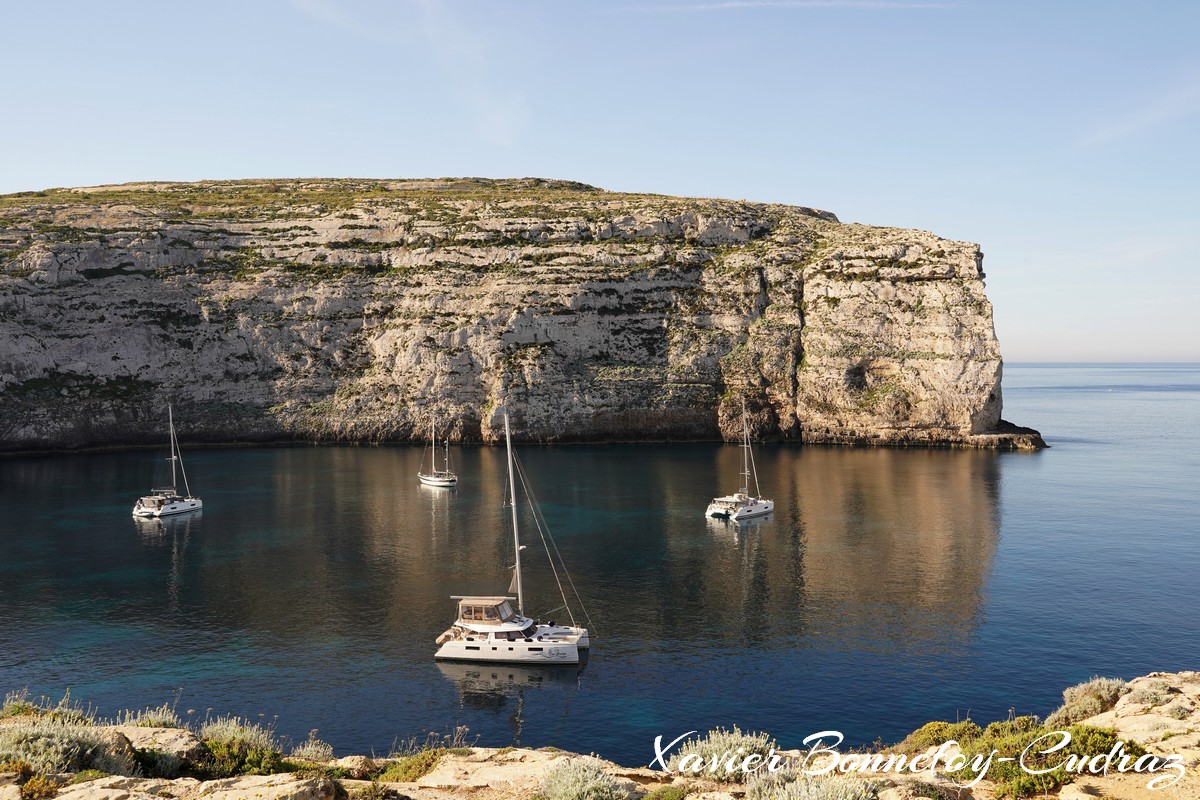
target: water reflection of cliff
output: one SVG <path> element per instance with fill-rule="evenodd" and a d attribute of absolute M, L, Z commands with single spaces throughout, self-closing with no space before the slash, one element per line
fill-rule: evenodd
<path fill-rule="evenodd" d="M 763 493 L 777 502 L 772 520 L 738 528 L 711 526 L 702 515 L 709 498 L 736 488 L 740 463 L 738 447 L 691 445 L 523 448 L 521 454 L 563 555 L 590 610 L 603 654 L 625 657 L 640 648 L 662 648 L 685 655 L 692 648 L 749 644 L 768 649 L 807 645 L 875 649 L 961 641 L 975 626 L 998 537 L 997 504 L 999 465 L 997 454 L 967 451 L 853 450 L 774 445 L 756 451 Z M 504 453 L 498 448 L 465 448 L 454 457 L 463 482 L 455 493 L 422 491 L 415 477 L 421 453 L 418 448 L 325 448 L 248 452 L 236 460 L 260 458 L 258 485 L 229 474 L 230 492 L 245 492 L 234 516 L 228 495 L 209 505 L 215 516 L 205 530 L 203 553 L 192 563 L 208 593 L 221 599 L 224 619 L 293 636 L 326 636 L 355 620 L 371 620 L 372 638 L 411 658 L 431 656 L 433 639 L 454 614 L 448 594 L 505 593 L 513 554 L 504 501 Z M 527 611 L 560 616 L 554 584 L 530 525 L 526 565 Z"/>
<path fill-rule="evenodd" d="M 756 526 L 705 525 L 697 520 L 705 498 L 697 498 L 696 470 L 666 469 L 656 478 L 669 505 L 682 511 L 666 519 L 661 573 L 654 582 L 639 588 L 639 604 L 674 636 L 703 645 L 704 641 L 793 644 L 803 641 L 829 646 L 884 648 L 912 643 L 960 640 L 975 627 L 982 605 L 985 584 L 997 546 L 999 465 L 996 454 L 968 451 L 848 450 L 776 447 L 757 454 L 764 494 L 777 502 L 773 519 Z M 732 489 L 740 463 L 738 448 L 725 447 L 699 472 L 725 477 L 709 489 L 712 495 Z M 703 527 L 707 538 L 698 539 L 694 530 Z"/>

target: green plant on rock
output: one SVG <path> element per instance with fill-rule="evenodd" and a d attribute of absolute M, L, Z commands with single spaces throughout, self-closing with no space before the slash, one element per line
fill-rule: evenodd
<path fill-rule="evenodd" d="M 350 771 L 342 767 L 317 764 L 307 761 L 300 761 L 286 758 L 281 760 L 281 770 L 292 774 L 299 778 L 320 778 L 337 781 L 352 777 Z"/>
<path fill-rule="evenodd" d="M 400 800 L 405 796 L 393 789 L 382 785 L 377 781 L 372 781 L 368 786 L 349 792 L 348 797 L 352 800 Z"/>
<path fill-rule="evenodd" d="M 1031 715 L 990 724 L 983 730 L 970 721 L 960 723 L 930 722 L 907 737 L 893 750 L 914 755 L 953 740 L 959 743 L 963 757 L 989 763 L 987 779 L 994 783 L 996 798 L 1018 798 L 1051 793 L 1074 777 L 1064 766 L 1063 752 L 1039 754 L 1064 740 L 1065 735 L 1071 736 L 1067 753 L 1103 754 L 1112 751 L 1120 741 L 1113 731 L 1077 725 L 1064 728 L 1039 722 Z M 1136 743 L 1124 742 L 1124 752 L 1136 759 L 1146 751 Z M 1045 774 L 1030 774 L 1044 770 Z"/>
<path fill-rule="evenodd" d="M 174 754 L 152 749 L 145 750 L 134 750 L 134 756 L 142 774 L 147 777 L 170 779 L 178 778 L 183 773 L 185 765 L 182 759 Z"/>
<path fill-rule="evenodd" d="M 109 774 L 101 770 L 91 769 L 80 771 L 72 776 L 68 782 L 69 785 L 75 785 L 110 776 Z"/>
<path fill-rule="evenodd" d="M 430 748 L 402 758 L 388 766 L 379 776 L 379 780 L 387 782 L 412 782 L 431 772 L 440 762 L 443 757 L 448 751 L 444 748 Z"/>
<path fill-rule="evenodd" d="M 954 723 L 935 721 L 927 723 L 910 734 L 893 749 L 903 753 L 918 753 L 950 741 L 960 742 L 977 738 L 984 730 L 969 719 Z"/>
<path fill-rule="evenodd" d="M 16 759 L 9 759 L 0 762 L 0 773 L 11 773 L 15 774 L 18 781 L 23 781 L 32 776 L 33 772 L 32 765 L 27 761 Z"/>
<path fill-rule="evenodd" d="M 643 800 L 681 800 L 693 791 L 693 787 L 685 785 L 669 785 L 660 787 L 644 797 Z"/>
<path fill-rule="evenodd" d="M 615 779 L 593 762 L 582 759 L 570 759 L 560 763 L 548 771 L 543 779 L 542 794 L 547 800 L 628 800 L 629 794 Z"/>
<path fill-rule="evenodd" d="M 56 781 L 44 775 L 35 775 L 20 786 L 19 793 L 21 800 L 44 800 L 55 797 L 58 792 L 59 785 Z"/>
<path fill-rule="evenodd" d="M 271 774 L 282 770 L 282 753 L 272 730 L 236 716 L 228 716 L 205 722 L 200 729 L 199 734 L 206 752 L 202 762 L 202 770 L 213 777 L 221 778 L 247 774 Z"/>

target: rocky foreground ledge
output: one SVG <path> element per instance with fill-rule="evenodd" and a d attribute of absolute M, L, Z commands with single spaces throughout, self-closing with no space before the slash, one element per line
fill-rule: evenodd
<path fill-rule="evenodd" d="M 978 245 L 920 231 L 842 223 L 832 213 L 799 206 L 610 192 L 564 180 L 277 180 L 131 184 L 0 195 L 0 450 L 121 446 L 161 439 L 169 400 L 185 442 L 423 441 L 433 421 L 454 441 L 497 441 L 501 408 L 512 416 L 518 441 L 732 440 L 741 436 L 741 401 L 746 400 L 755 436 L 813 443 L 1035 449 L 1045 446 L 1037 432 L 1002 422 L 1001 363 Z"/>
<path fill-rule="evenodd" d="M 67 757 L 60 741 L 17 734 L 41 723 L 47 731 L 54 709 L 19 709 L 0 720 L 0 800 L 27 800 L 54 796 L 68 800 L 316 800 L 406 798 L 414 800 L 515 800 L 523 798 L 546 800 L 776 800 L 954 800 L 1028 796 L 1056 796 L 1065 800 L 1112 798 L 1119 800 L 1198 800 L 1200 790 L 1200 672 L 1155 673 L 1127 682 L 1099 678 L 1065 691 L 1065 704 L 1042 723 L 1028 716 L 979 728 L 970 722 L 928 724 L 882 754 L 914 753 L 953 739 L 962 745 L 944 750 L 951 757 L 997 746 L 1001 755 L 1042 735 L 1043 730 L 1070 729 L 1078 740 L 1103 749 L 1091 755 L 1121 752 L 1144 761 L 1179 765 L 1153 773 L 1111 768 L 1107 774 L 1052 775 L 1030 783 L 998 769 L 970 787 L 963 774 L 938 769 L 914 775 L 887 773 L 806 779 L 791 775 L 731 779 L 718 773 L 688 774 L 687 761 L 666 760 L 673 770 L 624 767 L 601 759 L 544 748 L 433 747 L 395 758 L 322 757 L 314 739 L 300 746 L 282 763 L 291 772 L 204 779 L 195 777 L 155 778 L 105 774 L 96 770 L 38 775 L 19 755 L 23 752 L 46 758 Z M 108 758 L 111 764 L 137 765 L 132 773 L 166 769 L 187 771 L 229 756 L 230 752 L 184 728 L 114 725 L 93 727 L 95 745 L 77 757 Z M 1149 789 L 1149 780 L 1163 775 L 1170 784 Z M 806 751 L 780 751 L 801 759 Z"/>

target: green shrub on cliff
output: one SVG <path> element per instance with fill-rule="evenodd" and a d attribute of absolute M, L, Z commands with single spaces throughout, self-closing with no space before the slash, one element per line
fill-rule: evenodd
<path fill-rule="evenodd" d="M 686 785 L 670 785 L 660 787 L 644 797 L 643 800 L 681 800 L 693 791 L 693 787 Z"/>
<path fill-rule="evenodd" d="M 34 775 L 19 788 L 19 797 L 23 800 L 47 800 L 56 796 L 59 786 L 56 781 L 43 775 Z"/>
<path fill-rule="evenodd" d="M 951 741 L 960 742 L 978 737 L 984 731 L 969 718 L 960 722 L 953 723 L 938 721 L 927 723 L 910 734 L 893 749 L 906 753 L 918 753 Z"/>
<path fill-rule="evenodd" d="M 416 780 L 432 771 L 438 764 L 447 751 L 443 748 L 431 748 L 402 758 L 398 761 L 391 764 L 378 776 L 379 780 L 385 782 L 411 782 Z"/>
<path fill-rule="evenodd" d="M 184 772 L 187 765 L 181 758 L 174 754 L 152 749 L 135 750 L 134 755 L 141 773 L 145 777 L 172 779 L 180 777 Z"/>
<path fill-rule="evenodd" d="M 215 779 L 246 774 L 264 775 L 282 771 L 282 752 L 272 730 L 236 716 L 227 716 L 204 722 L 198 733 L 206 752 L 201 769 Z"/>
<path fill-rule="evenodd" d="M 1073 778 L 1061 765 L 1064 759 L 1062 752 L 1038 756 L 1038 752 L 1061 742 L 1059 731 L 1066 731 L 1071 737 L 1067 752 L 1100 756 L 1110 752 L 1119 743 L 1114 731 L 1079 725 L 1067 727 L 1039 723 L 1035 716 L 1023 716 L 990 724 L 984 729 L 968 721 L 962 723 L 932 722 L 915 731 L 893 749 L 897 752 L 915 755 L 950 741 L 958 741 L 963 757 L 989 762 L 985 778 L 995 784 L 995 798 L 1021 798 L 1053 792 Z M 1123 751 L 1136 758 L 1146 751 L 1135 743 L 1125 742 Z M 951 777 L 963 782 L 971 780 L 976 774 L 964 772 Z M 1043 769 L 1050 770 L 1040 775 L 1029 774 Z M 1029 747 L 1040 740 L 1039 746 Z"/>
<path fill-rule="evenodd" d="M 543 779 L 542 794 L 547 800 L 628 800 L 629 794 L 616 780 L 597 765 L 582 759 L 572 759 L 562 762 L 548 771 Z"/>

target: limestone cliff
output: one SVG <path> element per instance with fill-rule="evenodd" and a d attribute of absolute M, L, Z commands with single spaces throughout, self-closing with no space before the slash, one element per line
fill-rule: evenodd
<path fill-rule="evenodd" d="M 203 182 L 62 189 L 0 197 L 0 447 L 9 449 L 138 443 L 162 440 L 165 402 L 175 403 L 183 439 L 195 441 L 325 440 L 367 442 L 424 438 L 432 416 L 458 440 L 495 440 L 501 406 L 510 409 L 520 438 L 544 441 L 737 436 L 744 396 L 758 436 L 820 442 L 1033 448 L 1042 445 L 1036 433 L 1001 422 L 1001 363 L 977 245 L 944 240 L 926 232 L 841 224 L 830 212 L 780 205 L 611 193 L 568 181 L 467 179 L 384 181 L 340 180 Z"/>

